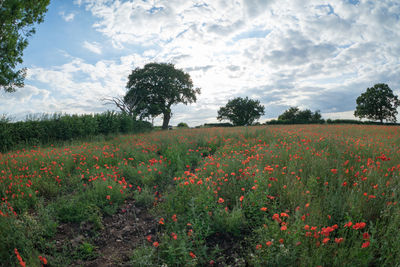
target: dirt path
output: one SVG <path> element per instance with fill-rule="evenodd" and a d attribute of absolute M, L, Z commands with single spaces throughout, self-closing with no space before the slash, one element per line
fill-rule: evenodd
<path fill-rule="evenodd" d="M 59 226 L 58 232 L 56 238 L 56 243 L 59 248 L 67 244 L 73 248 L 77 248 L 89 240 L 94 247 L 93 256 L 90 260 L 76 260 L 71 266 L 101 267 L 118 266 L 131 266 L 129 262 L 132 255 L 132 251 L 137 247 L 147 242 L 146 236 L 155 234 L 157 224 L 154 218 L 150 215 L 146 209 L 141 209 L 135 206 L 135 200 L 127 200 L 125 204 L 114 215 L 103 218 L 103 229 L 97 232 L 97 236 L 89 237 L 93 232 L 91 225 L 79 225 L 64 224 Z"/>

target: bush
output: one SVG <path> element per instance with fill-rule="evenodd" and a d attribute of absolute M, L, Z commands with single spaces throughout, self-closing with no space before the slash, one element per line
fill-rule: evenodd
<path fill-rule="evenodd" d="M 117 113 L 112 111 L 108 111 L 100 114 L 91 115 L 65 115 L 59 114 L 36 116 L 30 116 L 25 121 L 13 122 L 3 116 L 0 120 L 0 151 L 5 152 L 9 150 L 14 149 L 19 146 L 48 144 L 54 142 L 75 140 L 85 138 L 90 138 L 97 135 L 105 135 L 123 133 L 136 133 L 151 130 L 152 126 L 149 122 L 137 121 L 128 115 L 123 113 Z"/>
<path fill-rule="evenodd" d="M 189 128 L 188 124 L 183 122 L 181 122 L 176 126 L 179 128 Z"/>

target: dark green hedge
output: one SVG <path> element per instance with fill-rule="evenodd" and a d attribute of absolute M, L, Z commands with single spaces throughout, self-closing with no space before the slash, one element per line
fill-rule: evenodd
<path fill-rule="evenodd" d="M 91 115 L 64 115 L 58 114 L 50 115 L 46 115 L 36 119 L 29 119 L 25 121 L 11 122 L 5 119 L 0 120 L 0 151 L 3 152 L 13 149 L 19 145 L 31 145 L 48 144 L 52 142 L 64 141 L 68 141 L 100 135 L 105 135 L 121 133 L 136 133 L 150 130 L 152 127 L 149 122 L 135 121 L 133 118 L 126 114 L 108 111 L 100 114 Z"/>

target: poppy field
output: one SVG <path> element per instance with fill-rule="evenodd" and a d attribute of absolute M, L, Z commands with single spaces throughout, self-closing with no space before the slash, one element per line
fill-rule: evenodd
<path fill-rule="evenodd" d="M 395 126 L 349 125 L 279 125 L 226 128 L 187 129 L 132 135 L 121 135 L 108 140 L 64 146 L 35 147 L 0 155 L 0 260 L 4 266 L 258 266 L 397 266 L 400 258 L 400 210 L 399 206 L 400 180 L 400 128 Z M 118 248 L 107 256 L 106 244 L 118 244 Z M 121 257 L 117 250 L 125 251 L 128 256 Z"/>

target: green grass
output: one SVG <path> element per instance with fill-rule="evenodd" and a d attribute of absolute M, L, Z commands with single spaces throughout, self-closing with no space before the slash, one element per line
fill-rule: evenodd
<path fill-rule="evenodd" d="M 194 129 L 181 129 L 177 131 L 159 131 L 146 134 L 118 136 L 112 139 L 65 146 L 42 148 L 2 154 L 0 161 L 0 194 L 1 198 L 0 231 L 0 261 L 9 265 L 19 264 L 13 249 L 17 248 L 27 266 L 40 266 L 38 256 L 44 256 L 52 265 L 67 266 L 74 259 L 90 260 L 97 257 L 95 244 L 89 239 L 78 248 L 56 249 L 53 242 L 59 224 L 82 225 L 89 222 L 93 227 L 89 236 L 94 236 L 104 229 L 103 219 L 115 213 L 127 198 L 133 198 L 137 207 L 152 213 L 155 222 L 161 221 L 150 243 L 144 239 L 132 253 L 131 264 L 137 266 L 206 266 L 212 263 L 223 265 L 246 264 L 253 266 L 394 266 L 400 256 L 400 209 L 398 204 L 400 185 L 400 127 L 353 125 L 284 125 L 276 126 Z M 353 226 L 345 227 L 351 221 Z"/>

